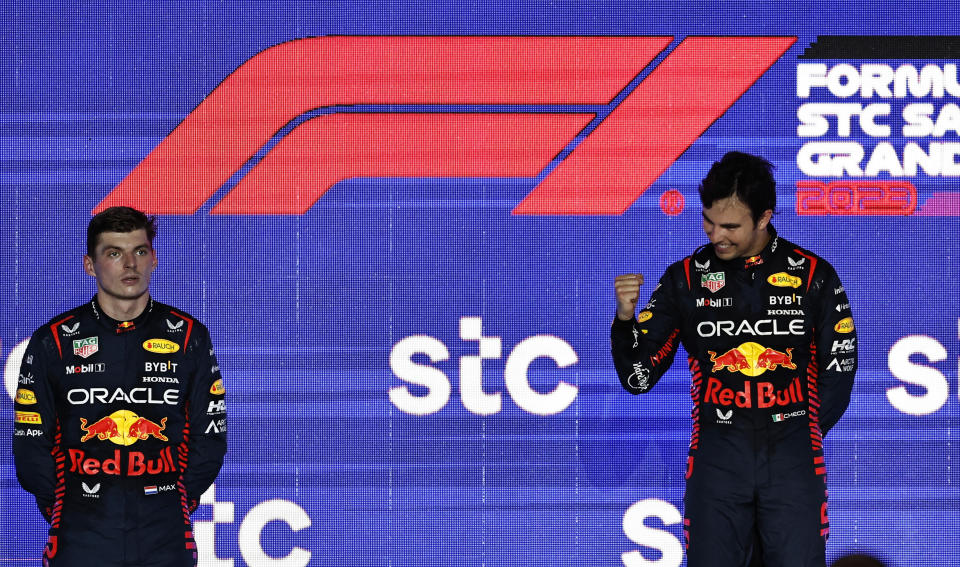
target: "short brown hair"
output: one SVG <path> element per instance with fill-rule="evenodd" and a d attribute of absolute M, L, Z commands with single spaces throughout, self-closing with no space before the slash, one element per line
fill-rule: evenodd
<path fill-rule="evenodd" d="M 157 232 L 156 216 L 149 216 L 134 208 L 122 206 L 115 206 L 104 210 L 93 217 L 88 224 L 87 233 L 87 255 L 93 258 L 100 233 L 108 232 L 118 232 L 122 233 L 133 232 L 140 229 L 144 229 L 152 247 L 153 240 Z"/>

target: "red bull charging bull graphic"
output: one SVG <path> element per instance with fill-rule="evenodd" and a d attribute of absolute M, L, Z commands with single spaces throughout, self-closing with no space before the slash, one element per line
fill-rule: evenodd
<path fill-rule="evenodd" d="M 782 352 L 767 347 L 758 357 L 756 364 L 758 368 L 773 370 L 780 366 L 790 369 L 796 369 L 797 367 L 792 360 L 792 348 L 788 348 Z"/>
<path fill-rule="evenodd" d="M 741 390 L 735 390 L 713 375 L 707 379 L 704 401 L 722 406 L 734 405 L 741 408 L 758 408 L 762 409 L 793 404 L 805 401 L 799 377 L 794 377 L 786 388 L 777 391 L 773 383 L 765 381 L 744 380 Z M 757 377 L 768 371 L 780 369 L 796 370 L 797 366 L 793 361 L 793 347 L 781 351 L 752 342 L 746 342 L 737 347 L 718 355 L 715 351 L 708 351 L 713 366 L 711 371 L 715 373 L 719 372 L 740 373 L 750 377 Z"/>
<path fill-rule="evenodd" d="M 158 424 L 129 410 L 119 410 L 88 425 L 88 421 L 84 418 L 80 418 L 81 428 L 86 434 L 80 438 L 81 442 L 86 442 L 95 438 L 102 441 L 107 440 L 119 445 L 128 446 L 138 441 L 146 440 L 152 437 L 167 442 L 168 438 L 162 433 L 166 426 L 167 417 L 162 418 Z"/>
<path fill-rule="evenodd" d="M 748 376 L 758 376 L 769 370 L 775 370 L 780 367 L 793 370 L 798 368 L 793 361 L 792 348 L 788 348 L 781 352 L 775 349 L 769 348 L 754 342 L 747 342 L 719 355 L 713 351 L 707 351 L 713 364 L 712 372 L 718 372 L 725 369 L 730 372 L 740 372 Z"/>

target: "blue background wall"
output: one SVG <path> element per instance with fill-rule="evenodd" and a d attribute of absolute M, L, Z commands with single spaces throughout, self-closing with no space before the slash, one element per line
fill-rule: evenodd
<path fill-rule="evenodd" d="M 293 39 L 333 35 L 669 36 L 676 43 L 691 35 L 797 37 L 796 42 L 621 215 L 515 215 L 511 211 L 548 174 L 524 178 L 363 178 L 341 182 L 301 215 L 216 215 L 210 211 L 263 155 L 257 155 L 193 215 L 161 215 L 153 294 L 201 318 L 211 330 L 228 391 L 230 453 L 209 502 L 195 516 L 204 565 L 617 565 L 681 566 L 683 469 L 690 426 L 687 372 L 678 364 L 649 395 L 634 398 L 621 391 L 608 355 L 608 327 L 614 313 L 613 276 L 639 270 L 650 280 L 704 241 L 695 186 L 713 161 L 732 148 L 762 154 L 777 165 L 780 234 L 831 260 L 848 289 L 860 338 L 860 368 L 850 409 L 826 442 L 830 486 L 831 558 L 855 549 L 876 552 L 897 566 L 958 565 L 958 423 L 960 336 L 960 190 L 956 175 L 814 177 L 804 172 L 797 156 L 809 141 L 855 141 L 869 153 L 879 144 L 956 143 L 956 128 L 941 136 L 903 137 L 901 111 L 907 103 L 930 103 L 938 110 L 958 101 L 955 94 L 884 99 L 817 90 L 807 99 L 796 94 L 799 64 L 936 66 L 955 79 L 960 50 L 928 60 L 915 55 L 800 59 L 819 35 L 947 34 L 958 28 L 954 9 L 929 14 L 921 2 L 760 3 L 746 2 L 365 3 L 355 2 L 201 2 L 5 5 L 5 55 L 0 62 L 0 345 L 7 389 L 20 360 L 16 347 L 50 317 L 90 298 L 95 285 L 81 270 L 85 227 L 92 210 L 232 72 L 264 49 Z M 795 183 L 807 181 L 910 181 L 917 191 L 917 208 L 912 215 L 798 215 Z M 45 540 L 45 526 L 30 497 L 18 488 L 9 451 L 0 454 L 0 564 L 37 561 Z M 535 391 L 549 393 L 562 381 L 576 388 L 574 401 L 549 416 L 528 412 L 506 391 L 505 362 L 523 340 L 539 335 L 556 337 L 577 355 L 565 368 L 545 356 L 533 360 L 526 375 Z M 891 135 L 878 140 L 855 125 L 846 138 L 831 117 L 829 132 L 814 138 L 798 135 L 798 108 L 807 102 L 890 104 Z M 441 371 L 452 388 L 449 400 L 430 415 L 412 415 L 391 401 L 391 389 L 422 397 L 436 392 L 404 380 L 390 363 L 406 346 L 442 343 L 449 356 L 432 361 L 423 353 L 405 357 Z M 481 417 L 465 408 L 460 389 L 461 367 L 478 354 L 478 341 L 460 339 L 464 318 L 481 318 L 484 337 L 500 337 L 500 356 L 482 360 L 483 391 L 501 393 L 501 410 Z M 668 190 L 680 191 L 687 205 L 679 215 L 665 214 L 659 199 Z M 572 105 L 528 105 L 526 112 L 583 111 Z M 406 109 L 373 106 L 359 111 L 437 110 L 426 103 Z M 0 438 L 11 438 L 11 419 L 0 421 Z M 900 386 L 912 408 L 890 396 Z M 603 115 L 620 102 L 587 108 Z"/>

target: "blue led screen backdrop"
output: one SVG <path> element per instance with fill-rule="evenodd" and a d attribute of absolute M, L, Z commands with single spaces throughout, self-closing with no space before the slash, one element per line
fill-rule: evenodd
<path fill-rule="evenodd" d="M 835 266 L 850 298 L 860 344 L 860 366 L 850 409 L 826 440 L 831 526 L 828 557 L 868 550 L 899 566 L 960 565 L 956 436 L 960 398 L 960 44 L 955 13 L 922 18 L 921 3 L 898 2 L 895 15 L 853 2 L 805 5 L 745 2 L 486 4 L 467 9 L 456 3 L 201 3 L 10 8 L 4 35 L 0 239 L 0 349 L 7 408 L 0 435 L 10 440 L 19 361 L 30 333 L 54 315 L 91 298 L 95 286 L 81 269 L 86 224 L 93 212 L 114 204 L 132 204 L 160 216 L 153 295 L 196 316 L 210 328 L 227 389 L 230 448 L 224 468 L 194 519 L 202 566 L 609 565 L 676 567 L 683 563 L 682 502 L 690 407 L 688 370 L 678 363 L 649 394 L 634 398 L 621 389 L 608 354 L 615 274 L 641 271 L 649 282 L 705 241 L 696 186 L 714 160 L 732 148 L 762 155 L 776 164 L 779 234 L 820 254 Z M 30 496 L 18 487 L 8 450 L 1 464 L 0 564 L 36 564 L 47 530 Z"/>

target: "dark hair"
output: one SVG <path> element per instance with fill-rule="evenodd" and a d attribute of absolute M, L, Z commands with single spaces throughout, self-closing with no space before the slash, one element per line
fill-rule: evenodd
<path fill-rule="evenodd" d="M 715 201 L 734 196 L 750 208 L 753 219 L 756 224 L 765 210 L 774 210 L 776 206 L 775 181 L 772 174 L 773 165 L 764 158 L 741 152 L 733 151 L 725 154 L 720 161 L 715 162 L 699 186 L 700 199 L 705 209 L 711 207 Z"/>
<path fill-rule="evenodd" d="M 151 244 L 151 247 L 157 231 L 156 216 L 149 217 L 139 210 L 130 207 L 117 206 L 108 208 L 94 216 L 89 222 L 87 230 L 87 255 L 94 258 L 99 235 L 105 232 L 118 232 L 122 233 L 133 232 L 140 229 L 144 229 Z"/>

